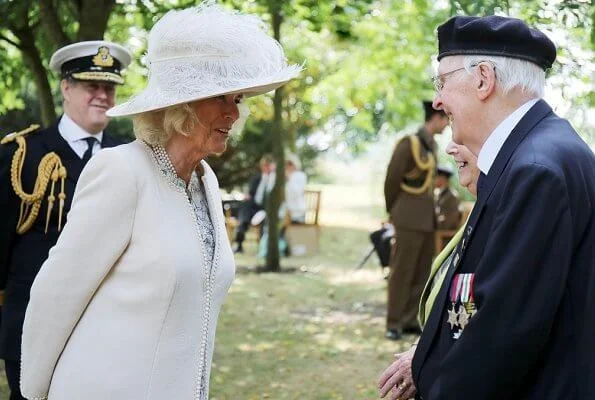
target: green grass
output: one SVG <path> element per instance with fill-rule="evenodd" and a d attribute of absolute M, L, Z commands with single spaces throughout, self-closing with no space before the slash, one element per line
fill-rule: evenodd
<path fill-rule="evenodd" d="M 376 381 L 379 374 L 393 359 L 393 353 L 407 349 L 416 338 L 408 335 L 402 342 L 391 342 L 383 339 L 385 315 L 386 282 L 374 256 L 360 271 L 355 268 L 369 244 L 368 233 L 377 226 L 382 218 L 381 203 L 371 202 L 363 187 L 321 185 L 322 194 L 320 254 L 310 257 L 291 257 L 282 259 L 282 273 L 257 273 L 256 242 L 252 239 L 246 240 L 246 254 L 238 255 L 236 279 L 224 304 L 219 319 L 211 379 L 211 400 L 257 400 L 261 399 L 346 400 L 377 399 Z M 0 399 L 8 399 L 4 381 L 0 385 Z"/>
<path fill-rule="evenodd" d="M 369 262 L 363 270 L 355 271 L 355 267 L 368 243 L 367 230 L 348 228 L 322 227 L 321 254 L 313 257 L 283 259 L 284 274 L 256 274 L 254 266 L 257 260 L 250 254 L 256 248 L 248 248 L 247 254 L 237 257 L 238 271 L 237 278 L 223 307 L 218 327 L 211 384 L 211 397 L 218 400 L 239 399 L 377 399 L 375 384 L 378 375 L 391 361 L 393 353 L 406 349 L 415 338 L 411 336 L 400 342 L 390 342 L 383 339 L 385 311 L 385 283 L 382 273 L 375 260 Z"/>

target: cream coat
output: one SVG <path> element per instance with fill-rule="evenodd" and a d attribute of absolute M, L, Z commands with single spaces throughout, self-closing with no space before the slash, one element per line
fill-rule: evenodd
<path fill-rule="evenodd" d="M 235 274 L 235 265 L 225 229 L 217 179 L 206 163 L 202 162 L 205 173 L 203 178 L 216 237 L 216 249 L 212 266 L 213 276 L 209 277 L 210 262 L 205 263 L 196 220 L 183 189 L 176 189 L 159 170 L 150 149 L 139 141 L 115 148 L 103 150 L 92 159 L 80 177 L 67 223 L 56 246 L 51 251 L 33 285 L 23 329 L 21 391 L 28 399 L 73 400 L 131 400 L 198 399 L 197 387 L 203 374 L 208 386 L 218 313 Z"/>

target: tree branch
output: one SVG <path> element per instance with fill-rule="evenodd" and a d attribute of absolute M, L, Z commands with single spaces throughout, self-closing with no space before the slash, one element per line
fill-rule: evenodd
<path fill-rule="evenodd" d="M 21 50 L 22 48 L 20 44 L 16 42 L 1 34 L 0 35 L 0 40 L 3 40 L 7 42 L 13 46 Z"/>
<path fill-rule="evenodd" d="M 106 29 L 108 20 L 115 4 L 115 0 L 104 0 L 100 1 L 96 0 L 86 0 L 79 2 L 81 3 L 79 11 L 79 30 L 77 34 L 77 40 L 81 41 L 86 40 L 102 40 Z"/>
<path fill-rule="evenodd" d="M 57 10 L 54 5 L 52 0 L 40 0 L 39 4 L 41 17 L 41 21 L 44 25 L 47 31 L 49 38 L 56 49 L 64 46 L 70 43 L 71 41 L 62 28 L 59 18 Z"/>

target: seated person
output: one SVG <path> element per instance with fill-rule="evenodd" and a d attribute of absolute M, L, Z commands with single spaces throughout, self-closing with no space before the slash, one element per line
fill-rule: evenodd
<path fill-rule="evenodd" d="M 307 180 L 306 174 L 300 170 L 301 166 L 300 162 L 297 156 L 293 154 L 288 154 L 286 158 L 285 167 L 286 180 L 285 189 L 285 200 L 281 208 L 282 215 L 286 218 L 289 223 L 296 224 L 301 224 L 305 223 L 306 206 L 305 195 Z"/>
<path fill-rule="evenodd" d="M 251 220 L 257 212 L 265 208 L 266 199 L 274 184 L 275 168 L 274 160 L 270 154 L 266 154 L 262 156 L 259 165 L 260 171 L 250 179 L 248 187 L 248 192 L 245 196 L 238 214 L 238 225 L 236 231 L 235 239 L 236 245 L 233 251 L 239 253 L 243 252 L 243 243 L 246 233 L 250 226 Z"/>
<path fill-rule="evenodd" d="M 435 197 L 435 209 L 437 220 L 437 230 L 455 230 L 460 226 L 461 214 L 459 210 L 459 205 L 460 201 L 455 193 L 451 190 L 449 180 L 453 173 L 451 168 L 446 166 L 438 166 L 435 179 L 436 196 Z"/>

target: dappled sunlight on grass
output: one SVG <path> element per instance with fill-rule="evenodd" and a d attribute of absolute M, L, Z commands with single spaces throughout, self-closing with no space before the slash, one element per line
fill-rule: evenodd
<path fill-rule="evenodd" d="M 259 342 L 253 344 L 247 343 L 238 344 L 237 349 L 243 352 L 260 352 L 272 349 L 276 347 L 275 344 L 268 342 Z"/>
<path fill-rule="evenodd" d="M 373 269 L 364 269 L 351 271 L 348 273 L 343 273 L 329 276 L 329 282 L 335 285 L 351 284 L 360 283 L 375 284 L 379 284 L 379 280 L 382 282 L 384 275 L 380 267 L 376 267 Z"/>
<path fill-rule="evenodd" d="M 393 353 L 406 351 L 415 340 L 416 336 L 405 336 L 403 340 L 394 343 L 384 339 L 386 296 L 386 280 L 375 255 L 360 269 L 355 269 L 370 245 L 369 232 L 379 226 L 381 206 L 378 202 L 369 202 L 369 194 L 358 192 L 358 187 L 325 185 L 322 190 L 320 253 L 309 257 L 290 257 L 281 259 L 283 274 L 257 273 L 257 266 L 263 263 L 256 256 L 256 242 L 253 237 L 245 242 L 245 253 L 236 255 L 237 278 L 221 311 L 216 341 L 211 387 L 212 398 L 216 400 L 246 399 L 307 400 L 356 400 L 377 398 L 376 381 L 378 376 L 394 359 Z"/>

